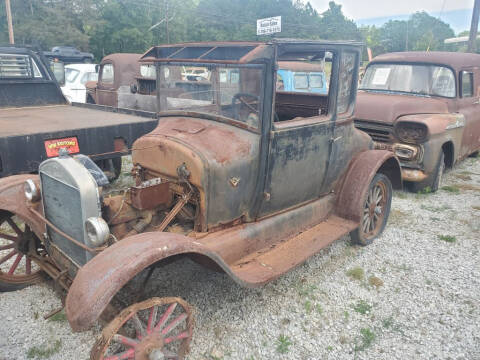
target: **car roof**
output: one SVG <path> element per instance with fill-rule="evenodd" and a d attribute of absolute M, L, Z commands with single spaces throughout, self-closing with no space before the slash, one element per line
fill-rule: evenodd
<path fill-rule="evenodd" d="M 422 63 L 441 64 L 450 66 L 456 70 L 467 67 L 478 67 L 480 64 L 480 54 L 452 52 L 396 52 L 394 53 L 389 53 L 380 55 L 374 58 L 371 63 L 401 62 Z"/>

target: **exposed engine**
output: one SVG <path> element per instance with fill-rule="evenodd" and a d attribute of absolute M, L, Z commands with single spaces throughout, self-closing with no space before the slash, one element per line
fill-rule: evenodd
<path fill-rule="evenodd" d="M 126 237 L 149 231 L 168 231 L 181 233 L 186 235 L 192 231 L 197 217 L 198 201 L 195 191 L 188 181 L 189 172 L 184 163 L 177 167 L 178 178 L 170 179 L 156 177 L 147 179 L 142 168 L 137 166 L 131 171 L 136 185 L 109 194 L 104 188 L 108 183 L 104 174 L 89 158 L 82 155 L 72 156 L 64 154 L 59 157 L 47 160 L 41 164 L 39 169 L 45 218 L 51 223 L 47 227 L 48 238 L 47 246 L 58 249 L 79 266 L 83 265 L 95 255 L 90 249 L 108 246 Z M 72 239 L 84 244 L 86 248 L 79 247 Z"/>

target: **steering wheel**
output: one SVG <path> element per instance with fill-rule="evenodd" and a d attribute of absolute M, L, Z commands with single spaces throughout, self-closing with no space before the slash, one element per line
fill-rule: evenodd
<path fill-rule="evenodd" d="M 243 97 L 247 97 L 257 100 L 255 101 L 259 101 L 259 96 L 253 94 L 247 93 L 236 93 L 232 98 L 232 103 L 233 115 L 235 119 L 239 120 L 239 116 L 237 104 L 237 100 L 242 104 L 246 106 L 252 111 L 256 113 L 259 113 L 258 109 L 257 109 L 244 100 Z"/>

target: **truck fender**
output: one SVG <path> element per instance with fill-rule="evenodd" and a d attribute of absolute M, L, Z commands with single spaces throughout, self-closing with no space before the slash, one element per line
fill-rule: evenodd
<path fill-rule="evenodd" d="M 402 185 L 401 170 L 399 162 L 393 153 L 387 150 L 369 150 L 360 153 L 352 160 L 337 198 L 336 207 L 336 213 L 340 216 L 353 221 L 360 222 L 365 201 L 364 196 L 359 196 L 359 194 L 366 194 L 368 188 L 373 178 L 377 172 L 382 173 L 388 177 L 391 182 L 394 189 L 402 189 Z"/>
<path fill-rule="evenodd" d="M 130 280 L 136 275 L 151 265 L 161 260 L 180 254 L 192 253 L 206 256 L 216 262 L 223 270 L 232 275 L 230 270 L 220 257 L 192 238 L 179 234 L 164 232 L 150 232 L 139 234 L 122 240 L 103 251 L 97 255 L 79 270 L 69 290 L 66 301 L 66 314 L 73 331 L 82 331 L 88 329 L 100 316 L 116 293 Z"/>
<path fill-rule="evenodd" d="M 28 203 L 25 197 L 24 184 L 27 179 L 31 179 L 36 183 L 38 188 L 40 183 L 38 175 L 26 174 L 28 175 L 15 175 L 0 179 L 0 217 L 4 211 L 15 214 L 24 220 L 31 228 L 34 233 L 40 238 L 45 231 L 45 224 L 36 216 L 30 211 L 30 207 L 34 207 L 38 212 L 42 213 L 41 205 L 40 203 L 32 204 Z"/>

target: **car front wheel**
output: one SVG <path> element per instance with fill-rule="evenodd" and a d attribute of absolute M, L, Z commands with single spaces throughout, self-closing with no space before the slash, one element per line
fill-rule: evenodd
<path fill-rule="evenodd" d="M 364 203 L 360 226 L 355 230 L 350 233 L 352 242 L 364 246 L 372 243 L 374 239 L 381 235 L 386 225 L 390 211 L 392 198 L 392 185 L 388 177 L 378 172 L 374 177 L 364 197 Z"/>

